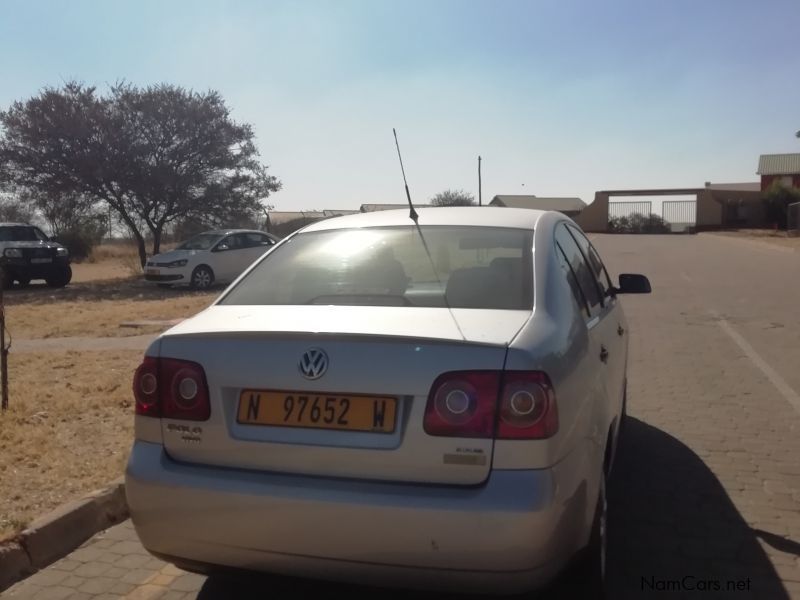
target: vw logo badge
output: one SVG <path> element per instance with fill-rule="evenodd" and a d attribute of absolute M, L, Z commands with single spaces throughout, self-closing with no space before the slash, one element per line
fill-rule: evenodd
<path fill-rule="evenodd" d="M 311 348 L 304 353 L 301 358 L 298 365 L 300 373 L 309 380 L 317 379 L 324 375 L 328 367 L 329 361 L 327 354 L 322 349 L 316 348 Z"/>

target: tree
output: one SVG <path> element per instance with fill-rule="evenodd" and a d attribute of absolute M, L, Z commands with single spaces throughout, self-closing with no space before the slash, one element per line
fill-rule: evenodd
<path fill-rule="evenodd" d="M 474 197 L 471 193 L 466 192 L 463 190 L 452 190 L 448 189 L 435 195 L 430 201 L 431 206 L 472 206 L 476 204 Z"/>
<path fill-rule="evenodd" d="M 24 188 L 19 194 L 22 202 L 41 217 L 54 236 L 70 231 L 78 231 L 89 224 L 93 230 L 100 227 L 101 234 L 108 230 L 108 216 L 106 212 L 102 211 L 97 200 L 84 195 L 69 193 L 56 194 L 52 193 L 36 193 Z"/>
<path fill-rule="evenodd" d="M 626 216 L 622 215 L 622 216 L 611 217 L 608 224 L 608 228 L 610 232 L 621 233 L 626 233 L 630 232 L 630 219 Z"/>
<path fill-rule="evenodd" d="M 181 220 L 193 218 L 221 227 L 245 215 L 261 215 L 261 202 L 282 185 L 260 162 L 251 125 L 234 122 L 220 94 L 214 91 L 200 93 L 165 84 L 140 89 L 126 83 L 114 85 L 107 96 L 98 95 L 96 88 L 70 81 L 61 88 L 46 88 L 40 95 L 23 102 L 15 102 L 7 111 L 0 113 L 0 170 L 8 180 L 34 194 L 54 198 L 83 197 L 111 208 L 136 241 L 142 266 L 146 261 L 146 236 L 152 237 L 152 253 L 158 253 L 164 232 Z"/>
<path fill-rule="evenodd" d="M 98 210 L 97 202 L 81 196 L 69 195 L 39 195 L 32 193 L 27 189 L 21 189 L 6 185 L 6 190 L 0 193 L 0 221 L 29 223 L 44 226 L 61 243 L 67 247 L 72 258 L 78 260 L 86 258 L 94 246 L 98 244 L 108 229 L 108 216 Z"/>
<path fill-rule="evenodd" d="M 0 192 L 0 222 L 35 223 L 36 219 L 36 214 L 34 208 L 24 201 L 7 192 Z"/>
<path fill-rule="evenodd" d="M 783 185 L 779 180 L 774 180 L 764 193 L 762 199 L 766 216 L 768 221 L 775 224 L 782 229 L 786 229 L 788 222 L 788 209 L 789 205 L 800 201 L 800 190 Z"/>

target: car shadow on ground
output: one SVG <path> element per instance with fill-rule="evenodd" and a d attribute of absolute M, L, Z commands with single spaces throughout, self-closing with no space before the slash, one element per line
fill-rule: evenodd
<path fill-rule="evenodd" d="M 206 290 L 194 290 L 186 286 L 163 288 L 152 282 L 147 282 L 140 278 L 126 278 L 91 282 L 71 283 L 63 288 L 51 288 L 44 283 L 34 282 L 23 288 L 16 285 L 3 291 L 4 303 L 8 305 L 31 305 L 48 304 L 58 301 L 146 300 L 172 299 L 184 296 L 189 297 L 201 295 L 219 295 L 226 287 L 222 285 L 216 285 Z"/>
<path fill-rule="evenodd" d="M 698 455 L 676 438 L 637 419 L 628 418 L 609 490 L 609 589 L 611 598 L 636 598 L 656 596 L 688 598 L 767 598 L 782 600 L 790 598 L 768 557 L 756 539 L 768 535 L 788 543 L 779 536 L 751 528 L 739 513 L 722 485 Z"/>
<path fill-rule="evenodd" d="M 609 487 L 609 511 L 608 589 L 605 597 L 612 599 L 662 597 L 669 598 L 769 598 L 773 600 L 789 600 L 788 595 L 767 556 L 757 542 L 757 537 L 796 549 L 797 544 L 774 534 L 750 528 L 738 512 L 719 481 L 694 452 L 674 437 L 630 416 L 623 431 Z M 256 599 L 268 596 L 284 598 L 331 598 L 344 592 L 350 600 L 420 598 L 444 600 L 455 597 L 414 592 L 378 590 L 277 577 L 241 575 L 209 577 L 197 596 L 198 600 L 220 600 L 224 598 Z M 586 592 L 568 571 L 547 589 L 534 596 L 542 600 L 602 597 L 599 592 Z"/>

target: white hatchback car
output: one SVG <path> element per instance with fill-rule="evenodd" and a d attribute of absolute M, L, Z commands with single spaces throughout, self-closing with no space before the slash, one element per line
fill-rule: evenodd
<path fill-rule="evenodd" d="M 208 308 L 162 334 L 149 348 L 134 377 L 135 439 L 126 471 L 126 493 L 135 530 L 147 551 L 185 569 L 204 573 L 234 568 L 382 586 L 497 593 L 525 591 L 546 584 L 578 556 L 575 574 L 595 589 L 602 588 L 606 530 L 606 483 L 625 411 L 628 327 L 618 295 L 651 291 L 644 275 L 623 275 L 613 284 L 596 250 L 572 220 L 559 213 L 495 207 L 421 208 L 417 227 L 403 210 L 366 213 L 317 222 L 286 238 L 253 265 Z"/>
<path fill-rule="evenodd" d="M 170 251 L 152 256 L 145 265 L 145 279 L 166 286 L 181 284 L 187 284 L 196 289 L 206 289 L 217 283 L 229 283 L 238 277 L 241 273 L 279 240 L 276 236 L 258 230 L 240 229 L 206 231 L 196 235 Z"/>

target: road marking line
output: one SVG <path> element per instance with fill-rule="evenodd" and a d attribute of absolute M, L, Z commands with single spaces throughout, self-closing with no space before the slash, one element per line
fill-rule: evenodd
<path fill-rule="evenodd" d="M 746 340 L 745 338 L 734 329 L 726 319 L 714 311 L 710 311 L 710 314 L 716 318 L 719 325 L 723 330 L 740 348 L 745 354 L 763 373 L 780 393 L 794 408 L 800 414 L 800 396 L 789 385 L 755 350 Z"/>

